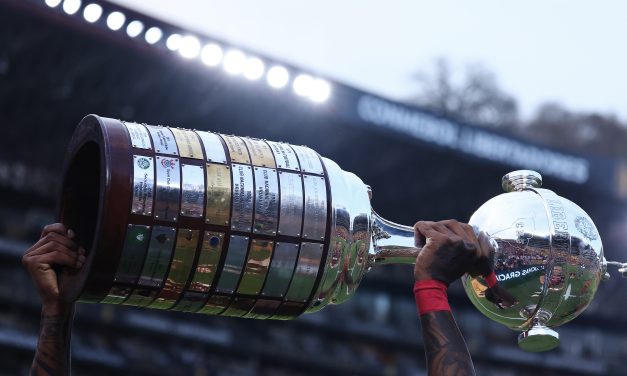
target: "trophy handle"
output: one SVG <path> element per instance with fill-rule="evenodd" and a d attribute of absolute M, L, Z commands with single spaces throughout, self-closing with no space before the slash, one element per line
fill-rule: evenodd
<path fill-rule="evenodd" d="M 384 219 L 373 210 L 372 213 L 372 236 L 374 253 L 372 259 L 372 265 L 395 264 L 415 264 L 416 258 L 424 244 L 416 244 L 413 227 L 398 224 Z"/>

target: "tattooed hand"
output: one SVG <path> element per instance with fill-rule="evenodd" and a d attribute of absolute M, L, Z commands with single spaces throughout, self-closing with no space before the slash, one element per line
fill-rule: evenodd
<path fill-rule="evenodd" d="M 419 222 L 414 226 L 416 239 L 416 243 L 425 244 L 417 258 L 414 271 L 415 281 L 437 280 L 448 285 L 466 273 L 473 275 L 488 275 L 491 270 L 489 257 L 492 249 L 488 238 L 485 234 L 481 234 L 477 237 L 472 227 L 453 220 L 438 222 Z M 421 315 L 421 320 L 428 373 L 431 376 L 448 376 L 475 375 L 474 369 L 471 358 L 462 335 L 456 323 L 450 310 L 435 310 Z"/>
<path fill-rule="evenodd" d="M 67 230 L 63 224 L 57 223 L 46 226 L 43 230 L 40 240 L 27 250 L 22 259 L 23 264 L 29 272 L 37 289 L 42 302 L 41 326 L 37 350 L 31 369 L 31 375 L 70 375 L 70 335 L 73 316 L 73 304 L 64 302 L 61 300 L 55 267 L 81 268 L 85 260 L 85 250 L 77 245 L 73 240 L 74 234 L 72 230 Z"/>
<path fill-rule="evenodd" d="M 471 226 L 454 220 L 435 222 L 420 221 L 415 224 L 414 228 L 417 241 L 425 240 L 423 247 L 417 258 L 414 271 L 416 281 L 432 279 L 438 280 L 448 285 L 459 278 L 464 274 L 468 273 L 473 276 L 480 275 L 486 275 L 491 271 L 490 260 L 491 247 L 488 237 L 482 233 L 477 237 Z"/>

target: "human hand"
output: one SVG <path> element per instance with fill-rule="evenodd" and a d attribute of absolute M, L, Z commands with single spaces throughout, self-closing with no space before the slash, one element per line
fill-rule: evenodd
<path fill-rule="evenodd" d="M 81 268 L 85 261 L 85 252 L 84 248 L 78 246 L 74 241 L 75 234 L 71 229 L 67 229 L 62 223 L 54 223 L 44 227 L 39 241 L 26 251 L 22 259 L 23 264 L 29 272 L 38 291 L 44 307 L 58 308 L 62 308 L 67 305 L 61 301 L 59 287 L 57 280 L 58 276 L 55 267 L 60 266 L 74 268 Z"/>
<path fill-rule="evenodd" d="M 437 222 L 421 221 L 416 223 L 414 227 L 417 243 L 423 243 L 419 240 L 425 239 L 424 245 L 416 260 L 414 274 L 416 281 L 433 279 L 441 281 L 448 285 L 466 273 L 473 276 L 482 275 L 488 275 L 491 271 L 490 259 L 491 247 L 489 239 L 483 232 L 476 236 L 474 229 L 470 225 L 453 220 Z"/>

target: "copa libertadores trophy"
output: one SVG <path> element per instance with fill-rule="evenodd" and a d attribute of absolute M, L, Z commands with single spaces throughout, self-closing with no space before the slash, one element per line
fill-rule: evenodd
<path fill-rule="evenodd" d="M 75 232 L 87 251 L 86 263 L 80 271 L 64 270 L 60 278 L 62 296 L 69 301 L 131 305 L 150 308 L 261 319 L 289 319 L 350 299 L 365 273 L 378 264 L 413 264 L 420 249 L 415 246 L 413 228 L 386 221 L 371 209 L 369 188 L 357 177 L 305 146 L 207 132 L 126 122 L 92 115 L 82 119 L 71 141 L 66 162 L 59 219 Z M 551 329 L 573 319 L 588 306 L 605 271 L 601 239 L 589 216 L 575 204 L 541 187 L 539 174 L 521 170 L 505 176 L 502 184 L 509 192 L 491 199 L 472 216 L 470 223 L 491 237 L 495 250 L 494 269 L 501 285 L 516 298 L 516 304 L 502 309 L 485 298 L 487 285 L 482 277 L 464 279 L 467 295 L 482 313 L 514 330 L 522 331 L 518 341 L 525 350 L 540 351 L 555 347 L 559 342 L 557 333 Z"/>

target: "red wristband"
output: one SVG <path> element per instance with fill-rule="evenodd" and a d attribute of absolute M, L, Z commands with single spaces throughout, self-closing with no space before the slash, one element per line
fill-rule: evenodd
<path fill-rule="evenodd" d="M 497 280 L 496 275 L 494 271 L 492 271 L 489 275 L 485 277 L 485 280 L 488 286 L 488 287 L 492 288 L 493 286 L 497 284 Z"/>
<path fill-rule="evenodd" d="M 422 280 L 415 282 L 413 290 L 415 297 L 418 311 L 421 316 L 434 311 L 451 311 L 448 301 L 447 292 L 446 294 L 447 285 L 441 281 L 433 280 Z"/>

